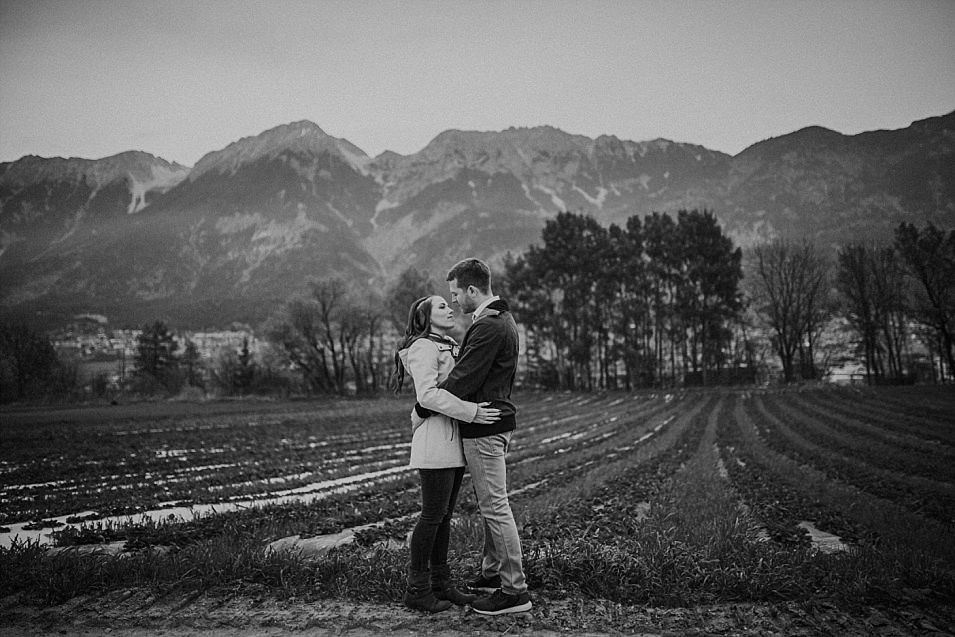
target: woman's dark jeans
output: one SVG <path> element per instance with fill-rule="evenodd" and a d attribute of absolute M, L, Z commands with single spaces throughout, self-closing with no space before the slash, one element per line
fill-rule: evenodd
<path fill-rule="evenodd" d="M 411 571 L 426 571 L 434 565 L 443 565 L 447 563 L 447 556 L 450 538 L 450 522 L 464 473 L 465 467 L 439 469 L 419 469 L 422 497 L 422 510 L 411 537 Z"/>

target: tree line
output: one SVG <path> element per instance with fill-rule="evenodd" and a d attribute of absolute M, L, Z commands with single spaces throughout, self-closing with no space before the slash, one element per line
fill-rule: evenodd
<path fill-rule="evenodd" d="M 408 308 L 417 297 L 436 292 L 437 285 L 428 275 L 410 267 L 388 289 L 358 289 L 337 277 L 309 281 L 306 292 L 288 300 L 256 331 L 260 339 L 254 344 L 246 337 L 240 347 L 224 347 L 205 360 L 193 340 L 179 335 L 164 320 L 141 325 L 127 375 L 113 382 L 102 372 L 85 383 L 79 376 L 77 361 L 58 357 L 50 339 L 21 323 L 0 325 L 0 401 L 109 399 L 121 395 L 175 395 L 180 394 L 233 396 L 254 395 L 375 395 L 387 386 L 392 371 L 394 348 L 398 333 L 403 330 Z"/>
<path fill-rule="evenodd" d="M 579 390 L 751 383 L 767 353 L 778 361 L 784 382 L 818 378 L 825 363 L 820 352 L 825 332 L 840 320 L 849 327 L 856 356 L 864 363 L 866 380 L 873 383 L 911 381 L 918 366 L 915 347 L 928 352 L 925 380 L 955 381 L 955 232 L 901 223 L 891 244 L 849 243 L 832 255 L 807 240 L 772 240 L 743 253 L 721 229 L 712 211 L 682 210 L 675 215 L 655 213 L 605 227 L 588 215 L 564 212 L 546 222 L 539 242 L 520 255 L 508 255 L 494 278 L 494 290 L 508 299 L 524 333 L 523 385 Z M 179 338 L 160 320 L 141 327 L 129 380 L 120 390 L 139 394 L 174 393 L 192 389 L 224 395 L 267 394 L 339 395 L 380 393 L 389 384 L 396 338 L 403 331 L 408 307 L 416 297 L 446 290 L 426 273 L 409 267 L 388 288 L 356 288 L 335 277 L 310 281 L 305 293 L 288 300 L 257 331 L 263 342 L 253 350 L 247 338 L 240 347 L 222 350 L 211 360 L 202 360 L 194 342 Z M 77 370 L 59 359 L 47 338 L 21 324 L 0 326 L 0 402 L 76 393 Z"/>
<path fill-rule="evenodd" d="M 600 389 L 755 382 L 758 363 L 767 348 L 778 361 L 784 382 L 819 378 L 826 362 L 821 356 L 819 342 L 841 321 L 850 326 L 852 352 L 863 362 L 868 383 L 913 382 L 916 377 L 936 382 L 955 380 L 955 232 L 900 223 L 891 244 L 853 242 L 841 247 L 835 256 L 807 240 L 775 239 L 755 246 L 744 255 L 722 231 L 711 211 L 681 211 L 674 217 L 656 213 L 605 228 L 586 215 L 563 212 L 545 224 L 540 243 L 506 262 L 505 279 L 510 297 L 527 332 L 528 377 L 537 385 L 561 388 Z"/>
<path fill-rule="evenodd" d="M 751 299 L 773 335 L 773 347 L 783 367 L 786 381 L 816 377 L 817 363 L 814 346 L 825 328 L 839 318 L 851 326 L 856 354 L 862 361 L 868 383 L 914 382 L 921 358 L 913 351 L 917 348 L 927 352 L 928 373 L 923 373 L 924 380 L 955 381 L 955 361 L 953 357 L 953 331 L 955 327 L 955 231 L 946 232 L 930 224 L 921 229 L 903 222 L 896 228 L 893 243 L 853 242 L 841 247 L 833 260 L 809 241 L 795 242 L 779 240 L 753 248 L 753 275 Z"/>
<path fill-rule="evenodd" d="M 733 349 L 733 322 L 741 308 L 742 252 L 724 235 L 711 211 L 681 211 L 674 217 L 656 212 L 643 219 L 634 215 L 622 226 L 603 227 L 590 216 L 565 212 L 545 224 L 540 243 L 505 264 L 505 278 L 508 294 L 526 331 L 529 372 L 533 380 L 545 386 L 578 389 L 647 387 L 680 384 L 686 379 L 695 384 L 710 384 L 729 370 L 739 368 L 746 353 Z"/>

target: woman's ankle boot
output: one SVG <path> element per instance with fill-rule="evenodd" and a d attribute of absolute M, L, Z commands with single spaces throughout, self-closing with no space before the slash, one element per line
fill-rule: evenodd
<path fill-rule="evenodd" d="M 431 572 L 431 588 L 435 597 L 439 600 L 446 600 L 456 605 L 462 606 L 469 604 L 478 599 L 478 595 L 473 595 L 462 592 L 451 584 L 450 567 L 445 563 L 444 565 L 433 565 Z"/>
<path fill-rule="evenodd" d="M 405 605 L 413 609 L 433 613 L 444 611 L 451 607 L 451 601 L 437 599 L 432 591 L 431 574 L 429 570 L 420 571 L 410 570 L 408 575 L 407 586 L 403 600 Z"/>

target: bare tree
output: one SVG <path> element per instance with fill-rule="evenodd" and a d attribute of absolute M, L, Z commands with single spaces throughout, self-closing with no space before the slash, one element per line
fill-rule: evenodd
<path fill-rule="evenodd" d="M 381 298 L 374 294 L 364 295 L 359 299 L 350 298 L 346 305 L 347 311 L 343 313 L 340 326 L 341 341 L 344 346 L 354 379 L 356 392 L 360 394 L 376 393 L 381 385 L 383 369 L 380 355 L 384 348 L 383 337 L 383 329 L 386 324 L 386 313 Z"/>
<path fill-rule="evenodd" d="M 860 336 L 867 377 L 871 382 L 873 376 L 878 379 L 882 377 L 881 360 L 879 356 L 878 335 L 879 329 L 875 306 L 875 292 L 872 272 L 869 266 L 869 254 L 876 248 L 862 244 L 851 244 L 844 247 L 839 253 L 839 262 L 838 285 L 847 305 L 847 317 L 849 322 Z"/>
<path fill-rule="evenodd" d="M 344 360 L 334 327 L 338 318 L 339 306 L 345 295 L 345 283 L 339 279 L 324 279 L 309 282 L 309 295 L 292 299 L 271 318 L 266 326 L 266 337 L 286 353 L 291 363 L 300 370 L 307 391 L 321 393 L 341 393 L 343 389 L 344 373 Z"/>
<path fill-rule="evenodd" d="M 922 324 L 930 327 L 936 331 L 942 360 L 947 361 L 949 376 L 955 376 L 955 301 L 955 229 L 947 233 L 931 224 L 920 231 L 912 225 L 903 223 L 896 230 L 895 245 L 909 275 L 919 283 L 914 302 L 915 317 Z"/>
<path fill-rule="evenodd" d="M 871 276 L 872 306 L 873 320 L 879 335 L 879 359 L 882 364 L 882 351 L 885 355 L 883 365 L 887 363 L 886 377 L 898 380 L 902 379 L 905 369 L 903 361 L 907 332 L 903 272 L 896 251 L 887 246 L 870 250 L 868 262 Z"/>
<path fill-rule="evenodd" d="M 779 239 L 753 248 L 753 273 L 752 294 L 757 310 L 774 332 L 773 344 L 782 365 L 786 383 L 796 379 L 796 356 L 800 353 L 809 374 L 814 375 L 814 344 L 829 315 L 827 306 L 829 264 L 810 241 L 796 242 Z"/>
<path fill-rule="evenodd" d="M 364 295 L 360 298 L 350 293 L 344 281 L 336 277 L 309 282 L 309 295 L 291 300 L 270 319 L 266 327 L 267 338 L 285 353 L 291 363 L 300 370 L 306 389 L 311 392 L 341 394 L 348 392 L 349 382 L 353 382 L 357 393 L 372 392 L 379 386 L 378 353 L 370 350 L 382 346 L 382 330 L 384 323 L 384 310 L 381 303 Z"/>

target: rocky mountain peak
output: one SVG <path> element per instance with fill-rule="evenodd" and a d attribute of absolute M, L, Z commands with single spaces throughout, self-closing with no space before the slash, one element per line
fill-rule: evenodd
<path fill-rule="evenodd" d="M 585 136 L 570 134 L 551 126 L 541 126 L 529 128 L 512 127 L 500 132 L 490 132 L 451 130 L 445 131 L 433 139 L 418 155 L 431 159 L 454 153 L 469 158 L 500 155 L 512 153 L 517 149 L 530 154 L 545 152 L 552 155 L 576 152 L 587 152 L 593 141 Z"/>
<path fill-rule="evenodd" d="M 759 157 L 764 160 L 778 159 L 789 153 L 796 152 L 803 153 L 818 152 L 838 148 L 849 142 L 852 138 L 833 130 L 818 126 L 810 126 L 785 135 L 771 138 L 757 143 L 743 150 L 738 156 L 744 159 L 754 156 Z"/>
<path fill-rule="evenodd" d="M 682 153 L 691 156 L 698 161 L 720 161 L 730 158 L 724 153 L 708 149 L 703 146 L 678 142 L 663 138 L 657 138 L 652 140 L 635 142 L 636 141 L 623 140 L 611 135 L 601 135 L 594 142 L 595 154 L 611 155 L 632 160 L 638 158 L 675 153 Z"/>
<path fill-rule="evenodd" d="M 107 183 L 119 177 L 125 176 L 136 182 L 148 182 L 161 181 L 167 184 L 175 182 L 185 177 L 190 169 L 175 162 L 169 162 L 163 159 L 142 151 L 129 151 L 98 160 L 94 162 L 95 169 Z"/>
<path fill-rule="evenodd" d="M 258 135 L 242 138 L 223 149 L 203 156 L 190 174 L 190 179 L 194 180 L 207 172 L 234 173 L 239 166 L 265 159 L 273 159 L 283 153 L 289 152 L 298 154 L 313 155 L 329 153 L 337 156 L 357 170 L 364 172 L 366 165 L 371 161 L 365 152 L 346 140 L 333 137 L 324 132 L 317 124 L 306 120 L 302 120 L 270 129 Z"/>
<path fill-rule="evenodd" d="M 188 173 L 188 168 L 141 151 L 129 151 L 97 160 L 78 158 L 45 158 L 33 155 L 26 156 L 14 162 L 0 164 L 0 183 L 8 187 L 18 187 L 48 181 L 86 181 L 92 186 L 97 187 L 110 183 L 118 179 L 127 178 L 135 182 L 150 182 L 158 180 L 168 183 L 180 180 Z"/>

